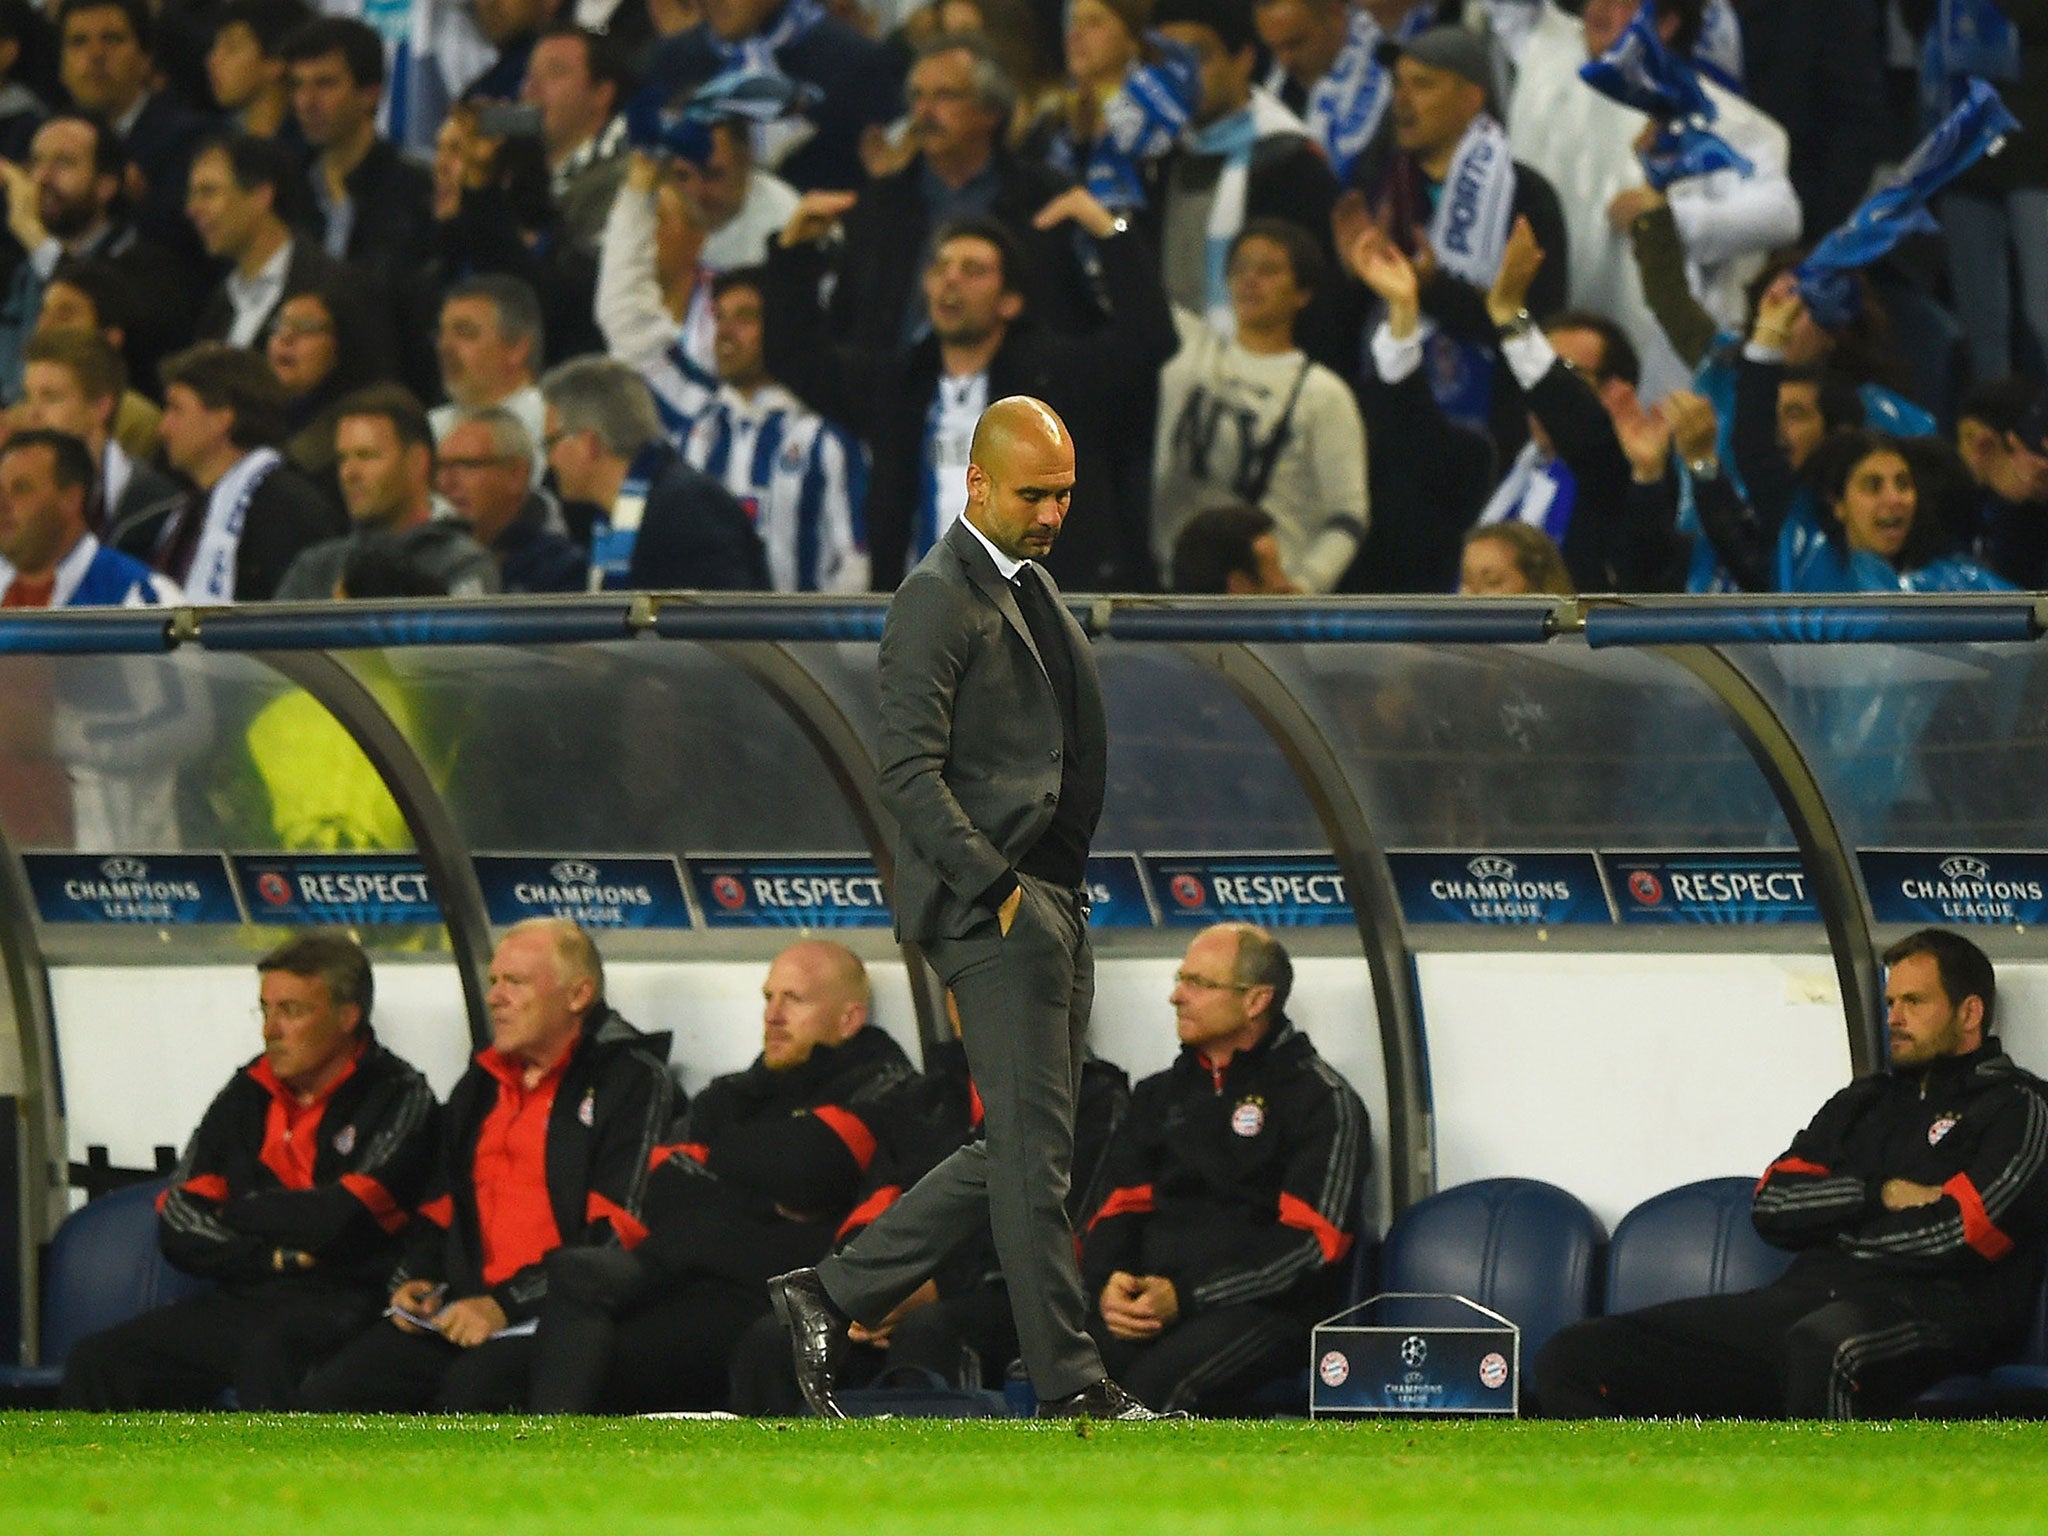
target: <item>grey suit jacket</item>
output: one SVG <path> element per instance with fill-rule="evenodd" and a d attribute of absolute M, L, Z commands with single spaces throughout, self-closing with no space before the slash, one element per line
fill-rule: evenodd
<path fill-rule="evenodd" d="M 1013 591 L 968 527 L 957 522 L 902 583 L 890 606 L 880 649 L 880 792 L 899 827 L 893 899 L 897 938 L 915 942 L 961 936 L 991 917 L 975 900 L 1014 866 L 1050 825 L 1059 799 L 1064 734 L 1054 691 Z M 1074 662 L 1078 726 L 1097 763 L 1106 757 L 1106 725 L 1099 682 L 1088 641 L 1063 605 L 1056 604 Z M 1034 563 L 1024 578 L 1042 580 L 1058 599 L 1052 580 Z"/>

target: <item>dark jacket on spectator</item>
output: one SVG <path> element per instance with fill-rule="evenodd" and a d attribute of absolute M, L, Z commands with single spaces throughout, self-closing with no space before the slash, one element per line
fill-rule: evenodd
<path fill-rule="evenodd" d="M 1179 340 L 1146 243 L 1126 236 L 1095 243 L 1115 322 L 1086 335 L 1060 335 L 1023 321 L 1011 326 L 989 369 L 989 400 L 1022 393 L 1046 401 L 1073 429 L 1078 475 L 1070 518 L 1046 565 L 1062 589 L 1073 591 L 1145 590 L 1150 587 L 1149 496 L 1134 496 L 1130 455 L 1151 456 L 1152 424 L 1129 419 L 1132 397 L 1151 398 L 1159 366 L 1176 350 Z M 873 584 L 892 591 L 904 573 L 920 489 L 927 418 L 941 370 L 939 343 L 930 335 L 910 349 L 828 344 L 815 298 L 824 260 L 815 246 L 789 247 L 771 246 L 764 292 L 764 348 L 769 371 L 819 412 L 863 437 L 873 458 L 867 513 Z M 1120 423 L 1117 431 L 1090 430 L 1099 423 Z"/>

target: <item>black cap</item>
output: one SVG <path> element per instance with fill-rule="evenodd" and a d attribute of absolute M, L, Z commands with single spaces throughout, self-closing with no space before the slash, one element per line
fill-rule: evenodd
<path fill-rule="evenodd" d="M 1421 64 L 1453 73 L 1491 92 L 1495 80 L 1490 47 L 1484 35 L 1461 26 L 1439 25 L 1426 29 L 1405 43 L 1382 42 L 1375 51 L 1377 62 L 1390 69 L 1400 57 L 1408 57 Z"/>

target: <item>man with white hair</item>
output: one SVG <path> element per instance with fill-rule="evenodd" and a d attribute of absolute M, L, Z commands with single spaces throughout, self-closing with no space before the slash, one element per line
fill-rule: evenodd
<path fill-rule="evenodd" d="M 517 415 L 500 405 L 458 415 L 443 435 L 435 457 L 435 489 L 469 525 L 470 537 L 490 554 L 498 569 L 501 592 L 581 592 L 587 587 L 588 555 L 567 536 L 558 504 L 546 491 L 533 488 L 531 470 L 540 453 Z"/>

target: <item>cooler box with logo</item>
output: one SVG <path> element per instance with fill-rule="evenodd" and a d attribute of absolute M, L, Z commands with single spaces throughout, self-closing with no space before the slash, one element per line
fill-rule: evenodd
<path fill-rule="evenodd" d="M 1465 1298 L 1449 1294 L 1382 1293 L 1325 1320 L 1312 1331 L 1310 1416 L 1426 1414 L 1453 1415 L 1518 1415 L 1519 1328 L 1505 1317 Z"/>

